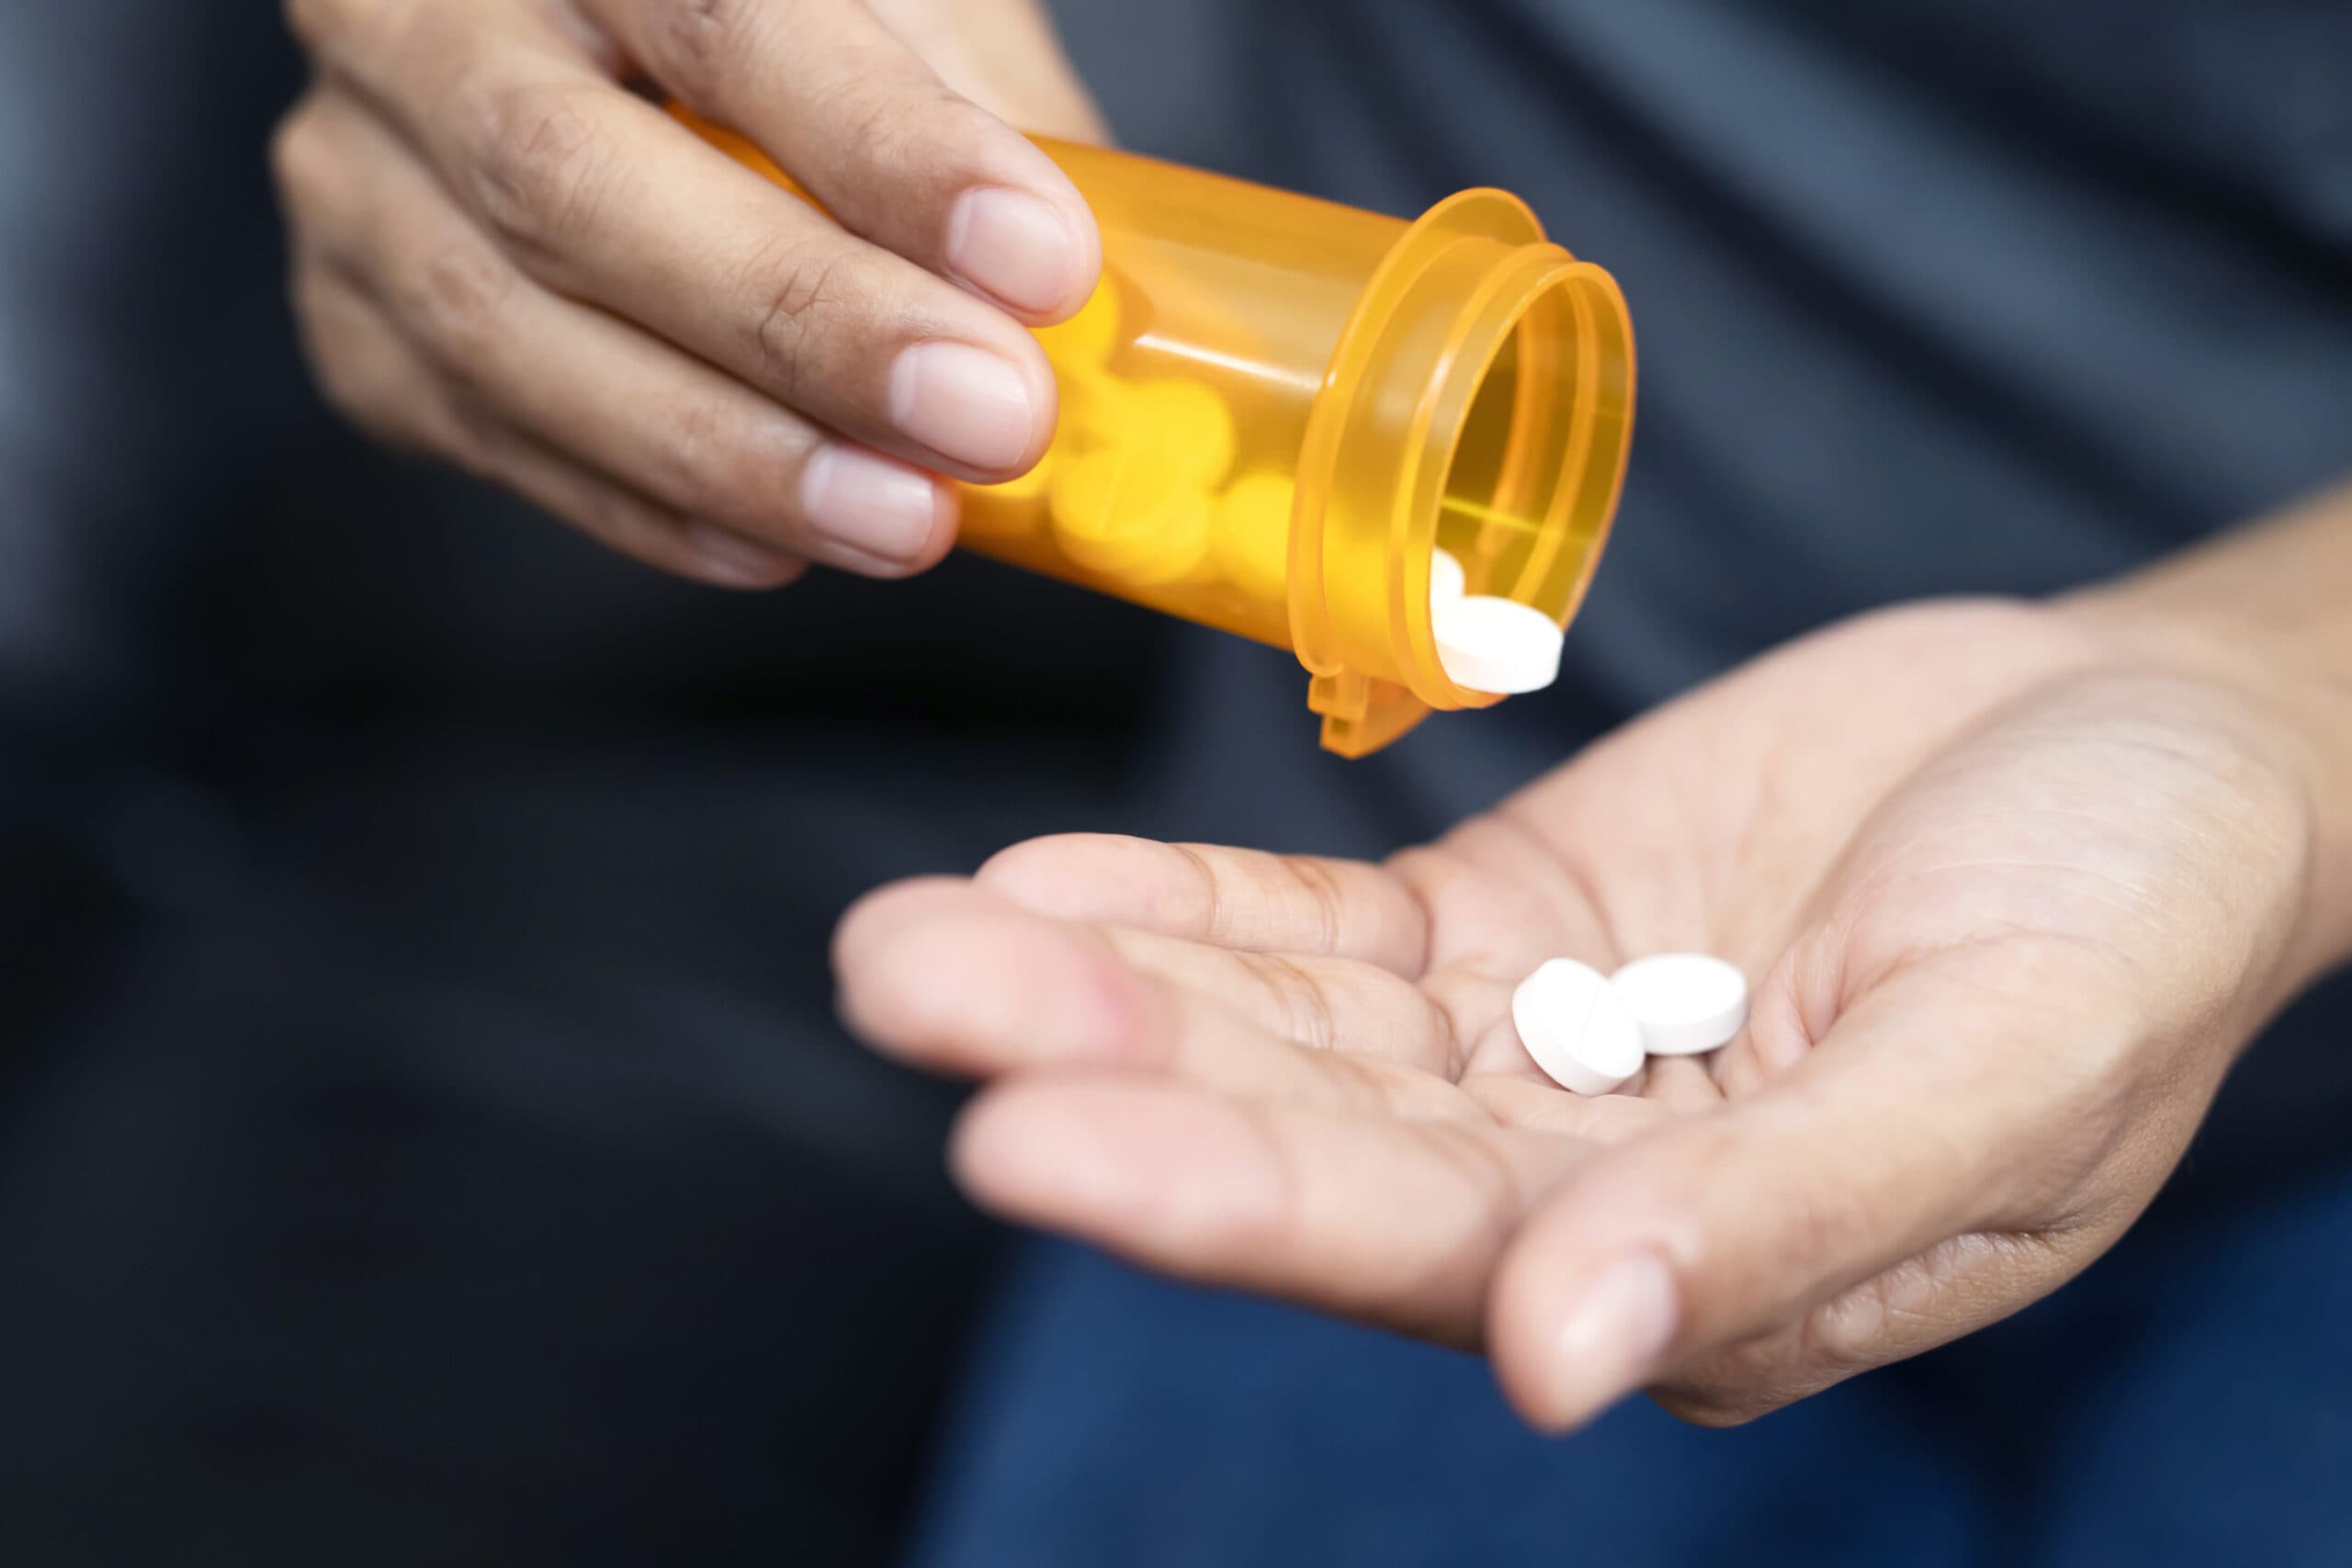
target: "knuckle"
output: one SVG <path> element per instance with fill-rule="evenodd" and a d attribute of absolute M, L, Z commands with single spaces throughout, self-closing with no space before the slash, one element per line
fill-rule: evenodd
<path fill-rule="evenodd" d="M 650 69 L 673 90 L 688 98 L 708 102 L 720 90 L 734 62 L 746 51 L 760 0 L 642 0 L 640 18 Z"/>
<path fill-rule="evenodd" d="M 797 400 L 814 346 L 854 313 L 858 291 L 849 262 L 842 254 L 805 255 L 786 254 L 759 293 L 752 344 L 763 383 L 788 402 Z"/>
<path fill-rule="evenodd" d="M 572 522 L 618 547 L 626 547 L 650 531 L 651 520 L 643 508 L 616 491 L 596 485 L 568 498 L 565 511 Z"/>
<path fill-rule="evenodd" d="M 828 142 L 845 150 L 861 174 L 843 182 L 834 198 L 865 222 L 915 237 L 937 228 L 945 201 L 967 187 L 979 164 L 975 153 L 1005 129 L 991 116 L 936 84 L 875 79 L 852 73 L 817 93 L 802 107 L 810 122 L 823 126 Z"/>
<path fill-rule="evenodd" d="M 691 402 L 659 423 L 653 432 L 653 458 L 663 491 L 682 484 L 690 488 L 688 492 L 728 493 L 737 488 L 729 481 L 733 475 L 718 470 L 726 457 L 726 448 L 718 438 L 717 417 L 707 406 Z"/>
<path fill-rule="evenodd" d="M 655 506 L 603 483 L 570 486 L 540 502 L 546 509 L 605 546 L 642 563 L 693 578 L 702 576 L 679 536 L 680 520 Z"/>
<path fill-rule="evenodd" d="M 842 144 L 858 149 L 870 163 L 886 166 L 894 161 L 909 132 L 912 107 L 905 92 L 846 73 L 822 91 L 808 105 L 811 118 L 825 124 Z"/>
<path fill-rule="evenodd" d="M 382 383 L 359 380 L 326 367 L 320 371 L 318 382 L 322 396 L 329 407 L 348 424 L 380 444 L 404 451 L 418 452 L 433 449 L 434 444 L 427 435 L 428 423 L 418 418 L 417 412 Z"/>
<path fill-rule="evenodd" d="M 469 245 L 440 248 L 425 258 L 404 290 L 403 313 L 417 336 L 450 373 L 466 380 L 493 353 L 498 340 L 502 313 L 514 292 L 517 276 L 495 256 Z"/>
<path fill-rule="evenodd" d="M 378 426 L 387 400 L 383 394 L 388 377 L 362 373 L 363 360 L 348 351 L 339 315 L 330 302 L 328 287 L 313 267 L 299 267 L 289 288 L 289 300 L 302 355 L 325 402 L 350 423 L 372 429 Z"/>
<path fill-rule="evenodd" d="M 1312 1050 L 1333 1051 L 1344 1043 L 1329 996 L 1314 976 L 1295 961 L 1280 953 L 1244 953 L 1244 963 L 1266 990 L 1286 1037 Z"/>
<path fill-rule="evenodd" d="M 379 442 L 407 451 L 432 450 L 441 444 L 433 437 L 435 423 L 424 389 L 388 367 L 341 352 L 326 341 L 314 340 L 307 354 L 321 398 L 345 422 Z"/>
<path fill-rule="evenodd" d="M 1338 947 L 1350 899 L 1329 863 L 1311 857 L 1287 857 L 1281 863 L 1316 920 L 1321 951 L 1330 951 Z"/>
<path fill-rule="evenodd" d="M 282 201 L 290 207 L 311 208 L 322 194 L 334 190 L 340 176 L 330 138 L 324 133 L 314 98 L 307 96 L 285 115 L 273 129 L 267 147 L 268 165 Z"/>
<path fill-rule="evenodd" d="M 348 423 L 380 437 L 389 434 L 393 427 L 394 399 L 384 378 L 360 375 L 348 358 L 337 353 L 330 341 L 314 333 L 306 338 L 306 352 L 320 395 L 331 409 Z"/>
<path fill-rule="evenodd" d="M 529 478 L 515 457 L 508 440 L 492 428 L 488 422 L 445 401 L 440 405 L 432 446 L 447 463 L 476 480 L 503 490 L 535 505 L 545 505 L 533 495 Z"/>
<path fill-rule="evenodd" d="M 1883 1348 L 1909 1314 L 1895 1300 L 1899 1276 L 1917 1267 L 1917 1263 L 1881 1274 L 1810 1308 L 1787 1333 L 1789 1359 L 1838 1376 L 1852 1375 L 1885 1359 Z"/>
<path fill-rule="evenodd" d="M 857 144 L 876 164 L 918 177 L 931 188 L 961 188 L 966 182 L 951 176 L 971 165 L 974 152 L 1005 130 L 997 118 L 936 83 L 925 83 L 876 95 L 851 117 Z"/>
<path fill-rule="evenodd" d="M 288 30 L 310 53 L 319 56 L 346 56 L 355 50 L 377 48 L 419 10 L 413 0 L 284 0 L 282 10 Z"/>
<path fill-rule="evenodd" d="M 689 403 L 652 431 L 652 472 L 645 487 L 656 494 L 682 499 L 687 510 L 723 525 L 752 533 L 768 533 L 777 525 L 784 490 L 748 456 L 745 446 L 721 412 L 705 403 Z"/>
<path fill-rule="evenodd" d="M 597 118 L 586 97 L 594 89 L 531 83 L 485 88 L 479 96 L 469 162 L 477 206 L 502 241 L 514 249 L 545 255 L 558 253 L 593 220 L 610 165 Z"/>

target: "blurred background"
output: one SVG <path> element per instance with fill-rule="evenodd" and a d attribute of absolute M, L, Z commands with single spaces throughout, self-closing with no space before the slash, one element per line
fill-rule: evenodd
<path fill-rule="evenodd" d="M 1620 543 L 1560 691 L 1474 728 L 1436 725 L 1361 768 L 1317 756 L 1300 674 L 1282 658 L 967 558 L 905 586 L 821 577 L 770 599 L 696 591 L 626 563 L 466 480 L 380 453 L 341 429 L 312 395 L 294 350 L 263 142 L 300 81 L 272 3 L 87 0 L 0 8 L 0 1563 L 874 1563 L 901 1548 L 958 1388 L 1005 1389 L 1017 1358 L 972 1359 L 1009 1247 L 946 1189 L 938 1155 L 954 1096 L 858 1053 L 833 1022 L 824 941 L 842 905 L 888 876 L 968 867 L 1015 838 L 1084 827 L 1374 853 L 1483 804 L 1623 714 L 1833 614 L 1915 592 L 2078 582 L 2330 477 L 2343 444 L 2321 426 L 2342 379 L 2349 202 L 2271 200 L 2223 158 L 2123 136 L 2134 76 L 2093 80 L 2030 153 L 2054 181 L 2123 192 L 2039 233 L 2087 278 L 2121 275 L 2154 239 L 2193 239 L 2142 296 L 2082 299 L 2030 362 L 1972 338 L 1980 301 L 1877 287 L 1951 250 L 1951 234 L 1896 225 L 1878 261 L 1839 275 L 1772 206 L 1819 195 L 1721 164 L 1748 137 L 1772 168 L 1825 168 L 1855 147 L 1836 113 L 1804 133 L 1690 36 L 1655 36 L 1726 116 L 1714 143 L 1660 136 L 1635 49 L 1607 76 L 1538 51 L 1504 4 L 1459 37 L 1400 0 L 1339 31 L 1317 6 L 1066 4 L 1072 51 L 1129 145 L 1398 212 L 1482 180 L 1525 189 L 1555 227 L 1624 276 L 1645 342 L 1644 432 Z M 2236 1079 L 2188 1179 L 2114 1267 L 2150 1298 L 2167 1281 L 2163 1223 L 2226 1235 L 2247 1191 L 2340 1170 L 2352 1065 L 2339 1033 L 2305 1026 L 2311 1050 Z M 979 1446 L 1043 1509 L 1091 1485 L 1069 1423 L 1040 1405 Z M 2183 398 L 2227 333 L 2139 328 L 2237 288 L 2276 360 L 2195 410 Z M 1331 1344 L 1269 1309 L 1245 1309 L 1246 1378 L 1287 1379 Z M 2132 1323 L 2089 1298 L 2011 1332 L 2012 1368 Z M 1974 1374 L 1932 1357 L 1916 1381 L 1871 1380 L 1894 1430 Z M 1904 61 L 1945 107 L 1986 88 L 1983 58 Z M 2200 203 L 2175 231 L 2119 167 L 2172 169 Z M 1499 1448 L 1464 1463 L 1531 1462 L 1489 1394 L 1459 1393 Z M 1476 1367 L 1411 1359 L 1400 1388 L 1484 1389 Z M 2098 399 L 2067 383 L 2085 343 L 2125 345 Z M 1903 49 L 1858 5 L 1832 6 L 1864 52 Z M 1950 272 L 2027 265 L 1995 231 Z M 1993 1466 L 1988 1507 L 2035 1484 Z M 1716 578 L 1680 570 L 1697 550 L 1739 563 Z M 1134 1393 L 1138 1423 L 1182 1393 Z M 1804 1416 L 1765 1449 L 1801 1456 Z M 1442 89 L 1485 71 L 1476 103 Z"/>
<path fill-rule="evenodd" d="M 1048 827 L 1113 820 L 1132 794 L 1162 629 L 1136 614 L 967 562 L 896 592 L 842 578 L 775 600 L 697 591 L 626 563 L 469 481 L 370 448 L 321 408 L 297 359 L 263 143 L 301 79 L 274 3 L 104 0 L 0 13 L 0 1562 L 877 1562 L 897 1529 L 939 1391 L 996 1244 L 940 1174 L 948 1096 L 856 1051 L 833 1023 L 825 942 L 842 905 L 889 875 L 974 866 L 990 848 Z"/>

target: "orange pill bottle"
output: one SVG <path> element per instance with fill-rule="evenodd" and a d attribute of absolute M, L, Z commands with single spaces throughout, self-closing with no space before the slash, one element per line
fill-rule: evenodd
<path fill-rule="evenodd" d="M 1613 278 L 1552 242 L 1522 201 L 1496 189 L 1462 192 L 1409 222 L 1124 152 L 1039 139 L 1089 201 L 1102 233 L 1104 276 L 1089 304 L 1069 321 L 1037 332 L 1062 387 L 1062 418 L 1051 450 L 1032 473 L 1005 486 L 963 486 L 963 547 L 1290 651 L 1304 668 L 1325 748 L 1352 758 L 1380 749 L 1432 712 L 1487 707 L 1501 700 L 1449 680 L 1433 640 L 1430 574 L 1433 549 L 1445 548 L 1465 566 L 1469 592 L 1520 600 L 1565 626 L 1578 609 L 1608 536 L 1629 453 L 1635 379 L 1632 322 Z M 715 143 L 796 192 L 799 188 L 741 137 L 677 113 Z"/>

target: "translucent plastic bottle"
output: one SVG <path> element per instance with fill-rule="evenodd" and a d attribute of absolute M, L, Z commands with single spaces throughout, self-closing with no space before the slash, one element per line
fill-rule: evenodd
<path fill-rule="evenodd" d="M 1040 139 L 1090 203 L 1103 235 L 1104 279 L 1087 307 L 1068 323 L 1038 332 L 1063 390 L 1059 432 L 1037 469 L 1009 485 L 965 488 L 961 544 L 971 550 L 1292 651 L 1306 669 L 1325 748 L 1352 758 L 1384 747 L 1432 711 L 1488 706 L 1501 699 L 1455 684 L 1441 665 L 1431 629 L 1430 560 L 1441 546 L 1465 564 L 1469 592 L 1513 597 L 1566 626 L 1592 578 L 1616 504 L 1630 442 L 1635 372 L 1630 320 L 1610 275 L 1549 242 L 1525 204 L 1498 190 L 1469 190 L 1408 222 L 1134 155 Z M 789 188 L 799 189 L 753 146 L 680 112 L 713 142 Z"/>

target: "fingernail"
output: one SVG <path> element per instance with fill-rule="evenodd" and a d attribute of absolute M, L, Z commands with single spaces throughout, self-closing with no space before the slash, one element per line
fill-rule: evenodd
<path fill-rule="evenodd" d="M 1069 228 L 1058 212 L 1044 201 L 1010 189 L 984 188 L 968 192 L 956 202 L 950 216 L 946 245 L 948 265 L 966 282 L 1015 309 L 1042 313 L 1058 308 L 1074 289 L 1078 255 Z"/>
<path fill-rule="evenodd" d="M 1676 1332 L 1679 1311 L 1676 1280 L 1664 1260 L 1643 1252 L 1611 1263 L 1587 1287 L 1555 1336 L 1554 1413 L 1564 1427 L 1579 1424 L 1648 1381 Z"/>
<path fill-rule="evenodd" d="M 951 462 L 982 470 L 1012 470 L 1028 452 L 1035 420 L 1027 383 L 1014 365 L 994 354 L 958 343 L 926 343 L 903 351 L 893 368 L 890 388 L 891 419 L 899 431 Z"/>
<path fill-rule="evenodd" d="M 685 541 L 718 581 L 743 587 L 776 586 L 792 575 L 797 563 L 793 558 L 711 525 L 693 521 L 684 529 Z"/>
<path fill-rule="evenodd" d="M 926 475 L 890 459 L 853 447 L 833 445 L 821 447 L 804 466 L 801 483 L 803 513 L 812 532 L 831 542 L 890 563 L 910 563 L 925 553 L 941 522 L 943 488 Z"/>

